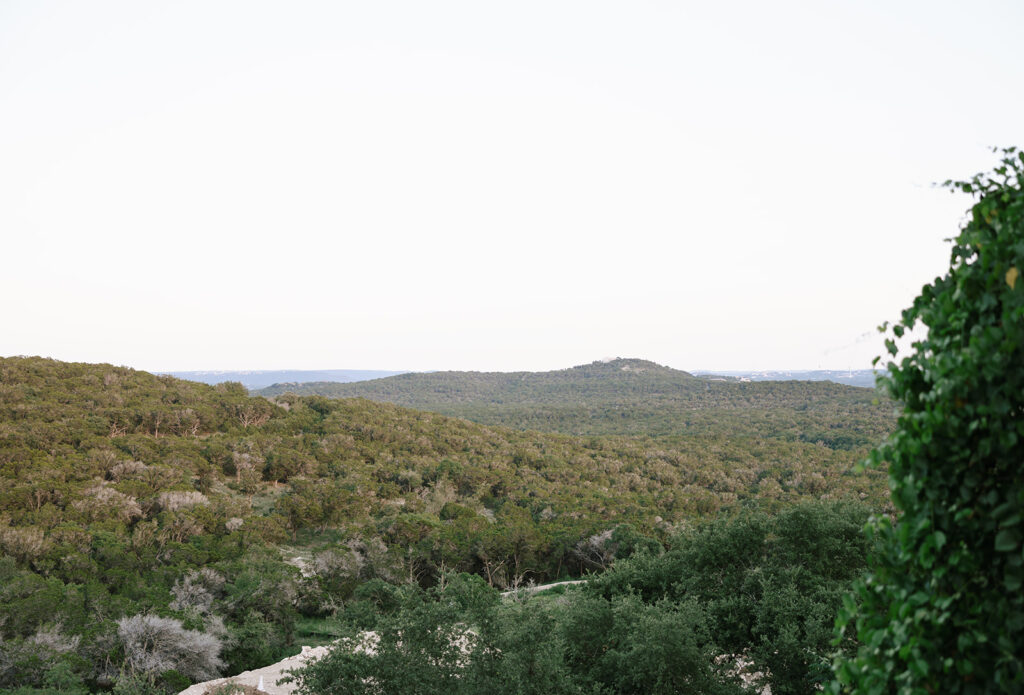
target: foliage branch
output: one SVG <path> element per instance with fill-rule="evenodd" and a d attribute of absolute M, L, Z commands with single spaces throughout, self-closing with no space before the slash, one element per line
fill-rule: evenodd
<path fill-rule="evenodd" d="M 1021 541 L 1024 528 L 1024 281 L 1019 277 L 1024 264 L 1024 152 L 1006 148 L 993 172 L 944 185 L 978 198 L 952 248 L 949 272 L 925 287 L 899 323 L 887 328 L 888 376 L 881 379 L 902 409 L 896 432 L 870 456 L 872 465 L 888 464 L 893 502 L 898 509 L 897 520 L 878 519 L 870 529 L 881 541 L 871 574 L 857 586 L 856 599 L 849 597 L 837 623 L 842 638 L 856 634 L 862 644 L 855 659 L 837 659 L 835 691 L 863 693 L 964 693 L 1019 692 L 1024 688 L 1024 552 Z M 927 336 L 913 342 L 911 353 L 899 360 L 898 342 L 919 325 L 927 328 Z"/>

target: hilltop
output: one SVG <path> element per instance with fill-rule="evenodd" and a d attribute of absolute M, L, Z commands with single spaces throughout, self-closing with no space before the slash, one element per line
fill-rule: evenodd
<path fill-rule="evenodd" d="M 440 371 L 421 373 L 408 373 L 347 384 L 330 381 L 278 383 L 260 390 L 260 395 L 271 396 L 289 392 L 305 395 L 312 394 L 336 397 L 361 396 L 389 396 L 373 400 L 416 401 L 430 399 L 455 403 L 500 400 L 504 402 L 559 403 L 569 398 L 604 399 L 630 393 L 648 395 L 657 394 L 666 389 L 677 392 L 695 390 L 702 382 L 686 372 L 659 365 L 646 360 L 617 358 L 613 360 L 603 360 L 566 369 L 542 372 L 508 372 Z"/>
<path fill-rule="evenodd" d="M 269 398 L 289 393 L 337 398 L 359 397 L 460 417 L 484 424 L 578 435 L 637 435 L 673 438 L 704 434 L 750 435 L 790 441 L 822 442 L 828 447 L 849 449 L 872 445 L 885 436 L 893 424 L 892 409 L 872 390 L 823 381 L 766 381 L 746 382 L 703 378 L 645 360 L 618 358 L 549 372 L 458 372 L 413 373 L 349 384 L 324 383 L 278 384 L 258 392 Z"/>

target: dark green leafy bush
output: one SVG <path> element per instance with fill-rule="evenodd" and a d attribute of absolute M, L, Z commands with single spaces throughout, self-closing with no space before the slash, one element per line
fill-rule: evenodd
<path fill-rule="evenodd" d="M 899 511 L 896 520 L 879 519 L 872 528 L 882 548 L 872 561 L 872 574 L 857 586 L 856 600 L 851 596 L 839 621 L 840 638 L 858 637 L 862 644 L 855 659 L 837 659 L 835 691 L 862 693 L 1021 693 L 1024 689 L 1024 386 L 1024 208 L 1024 153 L 1008 148 L 992 173 L 945 185 L 978 197 L 963 229 L 953 243 L 949 271 L 926 287 L 892 330 L 886 345 L 894 360 L 901 354 L 896 343 L 918 325 L 927 328 L 927 335 L 914 341 L 910 355 L 889 363 L 889 377 L 883 380 L 903 409 L 896 432 L 870 458 L 877 465 L 888 462 L 893 502 Z"/>

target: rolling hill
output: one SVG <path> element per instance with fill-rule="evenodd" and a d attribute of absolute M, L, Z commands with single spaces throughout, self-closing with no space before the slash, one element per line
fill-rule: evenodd
<path fill-rule="evenodd" d="M 485 424 L 577 435 L 643 435 L 669 439 L 704 434 L 748 435 L 789 441 L 820 442 L 831 448 L 854 449 L 872 445 L 886 436 L 894 421 L 891 405 L 880 401 L 875 391 L 823 381 L 741 381 L 707 379 L 640 359 L 614 359 L 551 372 L 453 372 L 413 373 L 349 384 L 321 383 L 279 383 L 258 392 L 270 398 L 289 393 L 337 398 L 358 397 L 441 413 Z"/>

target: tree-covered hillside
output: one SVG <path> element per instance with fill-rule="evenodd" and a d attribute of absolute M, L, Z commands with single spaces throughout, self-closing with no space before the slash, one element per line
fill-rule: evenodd
<path fill-rule="evenodd" d="M 614 359 L 552 372 L 443 372 L 408 374 L 350 384 L 328 383 L 278 384 L 258 392 L 270 397 L 287 393 L 333 397 L 362 397 L 459 417 L 486 424 L 578 435 L 608 434 L 674 437 L 702 434 L 752 435 L 790 441 L 821 442 L 830 448 L 847 449 L 874 445 L 888 434 L 894 422 L 891 405 L 878 403 L 875 391 L 827 382 L 794 381 L 742 382 L 706 379 L 640 359 Z"/>
<path fill-rule="evenodd" d="M 860 499 L 877 508 L 885 503 L 884 471 L 853 474 L 850 469 L 862 452 L 791 439 L 728 435 L 724 428 L 659 441 L 611 436 L 582 438 L 493 427 L 363 399 L 281 396 L 273 403 L 231 383 L 214 387 L 107 365 L 70 364 L 41 358 L 0 358 L 0 687 L 62 683 L 99 690 L 138 681 L 167 691 L 215 672 L 232 672 L 273 661 L 294 648 L 297 620 L 330 615 L 369 580 L 430 586 L 447 570 L 471 572 L 496 587 L 575 576 L 603 568 L 651 542 L 663 543 L 693 520 L 717 513 L 780 509 L 805 499 Z M 167 653 L 152 653 L 158 644 L 172 645 Z"/>

